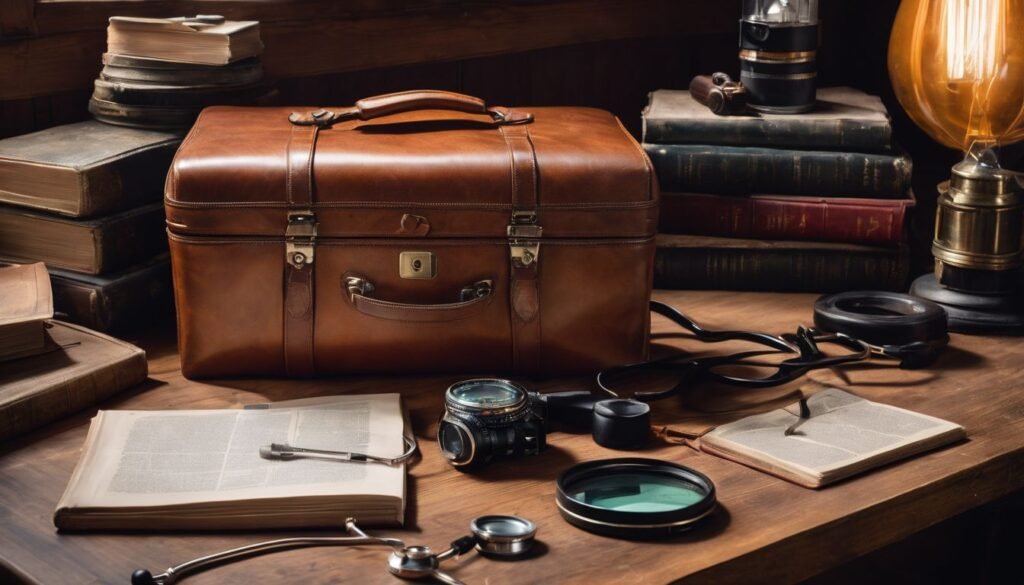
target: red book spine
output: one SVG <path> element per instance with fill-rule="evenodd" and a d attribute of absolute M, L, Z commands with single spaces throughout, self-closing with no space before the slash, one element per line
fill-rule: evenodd
<path fill-rule="evenodd" d="M 754 239 L 816 241 L 873 244 L 892 244 L 900 242 L 903 238 L 907 209 L 915 204 L 913 198 L 894 200 L 761 195 L 743 196 L 728 196 L 704 194 L 662 193 L 659 230 L 664 233 L 687 234 Z"/>

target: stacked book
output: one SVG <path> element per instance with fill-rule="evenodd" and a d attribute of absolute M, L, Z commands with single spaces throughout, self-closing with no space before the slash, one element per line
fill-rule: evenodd
<path fill-rule="evenodd" d="M 257 21 L 227 21 L 218 16 L 164 19 L 111 17 L 108 32 L 108 48 L 89 108 L 96 119 L 0 140 L 0 263 L 45 262 L 51 273 L 54 307 L 60 318 L 101 331 L 112 331 L 145 322 L 148 317 L 171 313 L 171 275 L 161 200 L 167 170 L 182 137 L 205 105 L 253 102 L 256 95 L 266 93 L 259 57 L 263 47 Z"/>
<path fill-rule="evenodd" d="M 665 288 L 825 292 L 858 289 L 904 290 L 909 277 L 909 250 L 906 242 L 908 209 L 915 204 L 910 187 L 911 161 L 893 145 L 891 121 L 880 99 L 854 89 L 839 87 L 818 90 L 818 108 L 807 114 L 716 116 L 684 91 L 659 90 L 651 94 L 649 106 L 644 110 L 644 148 L 653 162 L 663 192 L 654 285 Z"/>
<path fill-rule="evenodd" d="M 52 270 L 55 308 L 60 318 L 102 331 L 116 330 L 158 313 L 168 313 L 171 306 L 170 266 L 167 253 L 162 196 L 164 179 L 180 140 L 179 134 L 114 126 L 93 120 L 53 128 L 0 141 L 0 261 L 9 264 L 44 262 Z"/>
<path fill-rule="evenodd" d="M 144 381 L 147 375 L 146 355 L 141 349 L 82 327 L 54 320 L 53 295 L 45 266 L 37 263 L 0 268 L 0 440 L 4 440 L 91 405 L 114 393 Z"/>
<path fill-rule="evenodd" d="M 263 50 L 258 21 L 228 21 L 219 16 L 180 17 L 167 19 L 123 17 L 110 18 L 108 29 L 108 51 L 103 57 L 103 68 L 96 82 L 88 110 L 98 119 L 108 123 L 142 128 L 165 129 L 186 129 L 192 125 L 202 108 L 206 106 L 255 103 L 268 98 L 269 92 L 263 81 L 263 72 L 259 56 Z"/>

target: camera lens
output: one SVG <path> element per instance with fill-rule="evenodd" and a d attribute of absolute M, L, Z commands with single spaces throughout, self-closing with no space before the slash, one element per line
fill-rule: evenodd
<path fill-rule="evenodd" d="M 515 406 L 524 400 L 526 396 L 526 391 L 513 383 L 503 380 L 471 380 L 452 386 L 449 390 L 449 399 L 463 406 L 481 409 L 505 408 Z"/>
<path fill-rule="evenodd" d="M 439 422 L 437 440 L 442 453 L 452 465 L 461 470 L 469 470 L 485 464 L 494 459 L 538 454 L 545 448 L 544 411 L 543 404 L 519 385 L 504 379 L 475 379 L 456 383 L 449 387 L 445 395 L 445 411 Z"/>
<path fill-rule="evenodd" d="M 457 424 L 446 420 L 442 420 L 438 429 L 438 441 L 443 455 L 448 459 L 454 462 L 462 462 L 467 461 L 472 458 L 473 450 L 472 438 Z"/>

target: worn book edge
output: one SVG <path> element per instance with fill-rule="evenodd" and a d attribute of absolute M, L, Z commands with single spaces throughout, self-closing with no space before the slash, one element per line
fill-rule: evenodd
<path fill-rule="evenodd" d="M 766 452 L 750 448 L 716 432 L 740 421 L 720 426 L 699 438 L 699 445 L 701 450 L 793 482 L 804 487 L 816 489 L 877 467 L 913 456 L 965 438 L 966 430 L 960 425 L 929 415 L 890 405 L 867 400 L 831 387 L 823 392 L 837 392 L 855 397 L 860 401 L 914 418 L 930 420 L 943 429 L 923 437 L 913 435 L 848 460 L 817 468 L 812 468 L 774 456 Z M 791 415 L 792 422 L 798 422 L 799 416 L 793 413 L 794 405 L 739 420 L 745 420 L 782 412 Z"/>
<path fill-rule="evenodd" d="M 82 454 L 53 514 L 53 522 L 60 530 L 161 528 L 171 530 L 289 528 L 331 525 L 327 522 L 308 518 L 360 510 L 360 518 L 368 523 L 401 525 L 404 521 L 406 495 L 406 463 L 391 467 L 368 464 L 367 470 L 373 470 L 369 476 L 354 481 L 362 485 L 343 489 L 372 490 L 361 493 L 337 493 L 338 487 L 333 484 L 316 483 L 282 487 L 270 485 L 256 488 L 228 488 L 223 499 L 203 499 L 216 492 L 161 493 L 141 492 L 124 498 L 137 501 L 112 505 L 81 505 L 80 498 L 93 499 L 97 504 L 111 497 L 104 483 L 98 489 L 95 482 L 111 474 L 98 468 L 110 464 L 111 451 L 101 448 L 100 438 L 108 426 L 115 433 L 107 438 L 105 447 L 118 446 L 117 431 L 123 433 L 129 417 L 135 416 L 135 425 L 149 416 L 203 416 L 273 408 L 296 411 L 321 409 L 327 404 L 369 400 L 382 404 L 395 398 L 402 425 L 408 425 L 408 420 L 402 411 L 400 398 L 389 394 L 347 395 L 295 400 L 276 405 L 252 405 L 256 408 L 149 411 L 100 411 L 91 423 Z M 395 474 L 401 478 L 398 495 L 375 491 L 382 481 L 394 481 Z M 382 423 L 370 435 L 385 436 L 379 433 L 388 423 Z M 303 495 L 288 495 L 283 493 L 304 488 Z M 375 453 L 380 444 L 370 443 L 370 453 Z M 168 497 L 168 503 L 160 504 L 155 500 Z M 114 415 L 118 417 L 116 426 L 111 427 Z M 263 496 L 247 495 L 262 490 Z"/>

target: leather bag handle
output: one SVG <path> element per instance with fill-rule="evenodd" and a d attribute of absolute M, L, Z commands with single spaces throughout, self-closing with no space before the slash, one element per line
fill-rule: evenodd
<path fill-rule="evenodd" d="M 413 90 L 369 97 L 358 100 L 353 107 L 337 111 L 322 109 L 306 113 L 297 112 L 290 115 L 289 120 L 294 124 L 328 127 L 340 121 L 350 119 L 369 120 L 400 113 L 422 110 L 449 110 L 490 116 L 497 125 L 523 124 L 532 122 L 534 117 L 530 113 L 497 106 L 488 107 L 483 99 L 459 93 L 435 90 Z"/>
<path fill-rule="evenodd" d="M 467 285 L 459 291 L 459 302 L 435 304 L 419 304 L 401 303 L 373 298 L 375 287 L 370 281 L 360 276 L 346 274 L 342 282 L 344 292 L 355 309 L 366 315 L 384 319 L 412 322 L 446 322 L 460 320 L 473 316 L 489 303 L 492 297 L 493 281 L 483 280 Z"/>
<path fill-rule="evenodd" d="M 459 111 L 476 114 L 488 114 L 487 107 L 483 99 L 476 97 L 452 92 L 433 90 L 415 90 L 381 95 L 369 97 L 358 100 L 355 104 L 360 119 L 366 120 L 403 112 L 428 109 L 449 110 Z"/>

